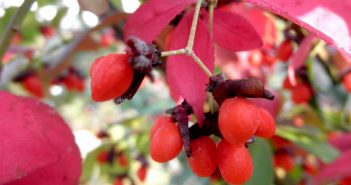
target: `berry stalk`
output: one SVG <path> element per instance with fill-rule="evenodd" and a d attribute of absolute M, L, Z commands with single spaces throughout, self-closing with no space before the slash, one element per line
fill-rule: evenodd
<path fill-rule="evenodd" d="M 31 6 L 35 0 L 27 0 L 23 2 L 23 3 L 17 10 L 15 13 L 11 18 L 10 23 L 9 23 L 4 31 L 0 40 L 0 69 L 2 65 L 2 58 L 8 47 L 11 41 L 11 39 L 15 32 L 17 32 L 20 26 L 29 10 Z"/>

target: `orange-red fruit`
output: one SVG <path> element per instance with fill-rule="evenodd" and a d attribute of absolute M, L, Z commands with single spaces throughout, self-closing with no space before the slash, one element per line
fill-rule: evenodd
<path fill-rule="evenodd" d="M 161 116 L 157 117 L 155 122 L 151 128 L 150 133 L 150 139 L 151 139 L 156 131 L 164 126 L 168 126 L 172 124 L 174 124 L 172 120 L 171 116 Z"/>
<path fill-rule="evenodd" d="M 257 124 L 258 126 L 255 135 L 262 137 L 268 138 L 272 137 L 275 133 L 275 121 L 271 114 L 265 109 L 260 107 L 258 107 L 257 110 Z"/>
<path fill-rule="evenodd" d="M 118 164 L 119 162 L 120 166 L 124 167 L 128 166 L 128 159 L 124 153 L 122 153 L 118 156 L 117 160 L 118 158 Z"/>
<path fill-rule="evenodd" d="M 192 141 L 191 142 L 191 147 L 192 151 L 191 155 L 188 159 L 188 162 L 193 172 L 197 175 L 201 177 L 207 177 L 212 175 L 215 171 L 217 167 L 216 146 L 214 142 L 210 137 L 206 136 L 202 136 L 202 137 L 196 139 Z"/>
<path fill-rule="evenodd" d="M 97 158 L 96 158 L 98 162 L 98 163 L 102 164 L 106 162 L 108 159 L 108 152 L 104 151 L 101 151 L 97 156 Z"/>
<path fill-rule="evenodd" d="M 84 80 L 80 78 L 77 75 L 71 74 L 69 75 L 64 79 L 64 83 L 68 90 L 72 90 L 70 91 L 77 90 L 79 92 L 85 91 L 84 90 L 85 87 Z"/>
<path fill-rule="evenodd" d="M 290 40 L 286 40 L 282 42 L 277 51 L 277 56 L 280 60 L 285 61 L 287 61 L 289 59 L 293 52 L 293 48 L 292 43 Z"/>
<path fill-rule="evenodd" d="M 147 172 L 147 167 L 143 166 L 142 166 L 138 169 L 137 174 L 137 175 L 140 180 L 140 181 L 144 182 L 146 178 Z"/>
<path fill-rule="evenodd" d="M 249 180 L 252 175 L 253 169 L 253 165 L 251 157 L 249 153 L 245 147 L 243 146 L 236 146 L 232 145 L 225 140 L 224 139 L 218 144 L 217 151 L 218 167 L 225 181 L 232 184 L 241 184 Z"/>
<path fill-rule="evenodd" d="M 276 136 L 276 135 L 272 137 L 271 140 L 273 145 L 276 150 L 284 148 L 287 148 L 292 146 L 292 143 L 289 141 L 279 136 Z"/>
<path fill-rule="evenodd" d="M 171 125 L 164 126 L 160 128 L 156 131 L 151 139 L 150 154 L 152 159 L 158 162 L 165 162 L 170 160 L 174 158 L 179 154 L 181 150 L 183 145 L 181 136 L 177 126 L 174 124 L 169 124 Z"/>
<path fill-rule="evenodd" d="M 43 98 L 44 96 L 44 90 L 42 82 L 40 78 L 36 75 L 31 75 L 24 79 L 22 83 L 23 83 L 23 87 L 30 93 L 35 96 L 39 98 Z"/>
<path fill-rule="evenodd" d="M 116 178 L 113 185 L 123 185 L 123 179 L 121 178 Z"/>
<path fill-rule="evenodd" d="M 90 69 L 91 84 L 92 98 L 95 101 L 104 101 L 118 97 L 122 95 L 128 89 L 132 82 L 133 78 L 133 74 L 134 72 L 132 66 L 128 63 L 129 55 L 125 54 L 111 54 L 106 56 L 101 57 L 95 60 Z"/>
<path fill-rule="evenodd" d="M 288 153 L 284 152 L 282 153 L 278 153 L 274 155 L 274 164 L 276 167 L 280 167 L 286 170 L 287 171 L 291 171 L 294 167 L 294 162 L 292 156 Z"/>
<path fill-rule="evenodd" d="M 219 114 L 218 125 L 219 123 L 219 128 L 223 137 L 230 143 L 237 146 L 244 145 L 247 140 L 255 134 L 257 127 L 256 115 L 257 113 L 257 106 L 249 100 L 242 98 L 232 98 L 224 101 L 220 108 Z"/>
<path fill-rule="evenodd" d="M 292 89 L 293 87 L 293 86 L 290 81 L 288 77 L 286 77 L 283 82 L 283 88 L 286 89 Z"/>
<path fill-rule="evenodd" d="M 342 81 L 345 88 L 347 92 L 351 92 L 351 73 L 349 73 L 343 77 L 343 81 Z"/>
<path fill-rule="evenodd" d="M 312 93 L 308 85 L 302 83 L 292 88 L 291 91 L 292 99 L 294 103 L 299 104 L 304 103 L 309 101 L 312 96 Z"/>

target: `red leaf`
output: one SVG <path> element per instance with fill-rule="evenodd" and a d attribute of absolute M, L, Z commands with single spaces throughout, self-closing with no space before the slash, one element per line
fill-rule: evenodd
<path fill-rule="evenodd" d="M 231 12 L 236 13 L 240 15 L 245 17 L 251 24 L 252 25 L 263 40 L 264 44 L 273 45 L 274 45 L 278 35 L 277 36 L 276 26 L 274 22 L 271 17 L 267 16 L 262 10 L 256 7 L 251 6 L 247 6 L 247 4 L 241 3 L 232 3 L 228 5 L 223 7 L 222 10 Z"/>
<path fill-rule="evenodd" d="M 73 185 L 78 184 L 81 171 L 81 159 L 79 151 L 75 143 L 71 131 L 60 116 L 51 108 L 33 99 L 14 96 L 5 92 L 0 92 L 0 100 L 2 104 L 0 111 L 2 115 L 0 118 L 0 128 L 3 132 L 0 136 L 0 144 L 1 148 L 0 157 L 2 161 L 0 164 L 0 184 L 13 185 L 25 185 L 29 184 L 42 185 Z"/>
<path fill-rule="evenodd" d="M 337 159 L 330 164 L 323 167 L 320 171 L 313 179 L 313 184 L 316 185 L 324 184 L 326 182 L 342 179 L 346 177 L 347 177 L 351 176 L 351 150 L 348 150 L 340 155 Z"/>
<path fill-rule="evenodd" d="M 291 58 L 291 62 L 289 63 L 288 70 L 288 74 L 290 83 L 294 86 L 298 85 L 297 84 L 296 77 L 296 73 L 295 75 L 296 69 L 297 69 L 304 65 L 305 62 L 309 54 L 310 50 L 312 46 L 314 36 L 311 34 L 309 34 L 300 44 L 298 49 L 293 55 Z"/>
<path fill-rule="evenodd" d="M 214 41 L 220 46 L 226 49 L 233 51 L 243 51 L 258 48 L 262 46 L 262 42 L 261 38 L 258 34 L 253 26 L 243 17 L 237 14 L 232 13 L 219 10 L 215 10 L 214 13 L 214 20 L 213 31 Z M 208 16 L 206 16 L 205 20 L 208 21 Z"/>
<path fill-rule="evenodd" d="M 337 137 L 329 139 L 329 143 L 331 144 L 338 149 L 343 152 L 351 148 L 351 133 L 346 133 L 342 134 L 337 136 Z"/>
<path fill-rule="evenodd" d="M 349 54 L 351 54 L 351 7 L 351 0 L 338 1 L 324 0 L 288 0 L 290 1 L 282 0 L 247 0 L 245 1 L 250 2 L 266 9 L 274 13 L 282 16 L 292 21 L 311 32 L 316 36 L 324 40 L 328 43 L 347 52 Z"/>
<path fill-rule="evenodd" d="M 161 32 L 164 27 L 168 25 L 173 18 L 183 10 L 190 4 L 196 2 L 196 0 L 178 0 L 174 1 L 164 0 L 150 0 L 145 3 L 133 14 L 128 17 L 125 27 L 125 38 L 128 38 L 130 36 L 134 36 L 138 37 L 146 42 L 150 42 L 155 39 L 156 36 Z"/>
<path fill-rule="evenodd" d="M 187 100 L 189 104 L 193 106 L 194 111 L 200 124 L 203 119 L 203 107 L 206 96 L 205 89 L 209 79 L 202 69 L 197 65 L 191 57 L 183 55 L 178 55 L 169 57 L 166 66 L 167 78 L 171 89 L 177 89 L 183 98 Z M 203 21 L 199 20 L 195 38 L 194 49 L 195 54 L 200 58 L 210 71 L 213 71 L 214 65 L 214 51 L 212 42 L 209 35 L 207 27 Z M 186 14 L 173 33 L 170 45 L 170 50 L 184 48 L 186 45 L 191 26 L 193 13 L 193 12 Z"/>

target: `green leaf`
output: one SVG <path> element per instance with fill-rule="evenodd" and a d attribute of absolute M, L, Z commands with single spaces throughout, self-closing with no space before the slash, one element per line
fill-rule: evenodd
<path fill-rule="evenodd" d="M 112 145 L 113 144 L 104 144 L 97 148 L 93 151 L 88 154 L 85 159 L 83 163 L 83 170 L 81 178 L 81 182 L 85 182 L 89 181 L 89 180 L 92 176 L 94 169 L 95 168 L 97 164 L 97 159 L 96 161 L 97 156 L 100 152 L 104 150 L 108 150 Z"/>
<path fill-rule="evenodd" d="M 277 129 L 276 134 L 290 141 L 291 141 L 306 151 L 311 153 L 315 155 L 323 161 L 323 162 L 328 163 L 332 162 L 339 154 L 339 153 L 334 147 L 330 145 L 325 141 L 321 141 L 321 139 L 310 133 L 306 132 L 306 130 L 299 129 L 291 127 L 281 127 Z"/>
<path fill-rule="evenodd" d="M 258 138 L 257 138 L 254 144 L 250 146 L 249 150 L 253 159 L 254 170 L 253 174 L 251 178 L 248 182 L 245 183 L 245 185 L 273 185 L 274 183 L 274 173 L 272 157 L 272 152 L 269 144 L 266 140 Z"/>

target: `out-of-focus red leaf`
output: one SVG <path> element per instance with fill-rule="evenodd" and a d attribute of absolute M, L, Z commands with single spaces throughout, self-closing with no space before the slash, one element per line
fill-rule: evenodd
<path fill-rule="evenodd" d="M 202 69 L 197 65 L 191 57 L 184 55 L 170 56 L 166 65 L 167 78 L 171 90 L 174 89 L 180 93 L 183 98 L 187 100 L 189 104 L 193 106 L 194 111 L 200 124 L 203 119 L 203 107 L 206 96 L 205 89 L 209 79 Z M 194 49 L 195 54 L 200 58 L 210 71 L 213 71 L 214 65 L 214 49 L 206 24 L 201 20 L 199 20 L 195 38 Z M 184 48 L 186 45 L 191 26 L 193 12 L 186 14 L 173 33 L 170 45 L 170 50 Z"/>
<path fill-rule="evenodd" d="M 338 149 L 343 152 L 349 149 L 351 149 L 351 133 L 346 133 L 348 134 L 343 134 L 339 135 L 334 138 L 329 139 L 329 143 L 336 147 Z"/>
<path fill-rule="evenodd" d="M 265 109 L 274 117 L 279 113 L 281 106 L 281 99 L 280 94 L 276 93 L 278 92 L 273 91 L 274 97 L 275 95 L 274 100 L 269 100 L 261 98 L 255 98 L 251 99 L 256 105 L 261 107 Z"/>
<path fill-rule="evenodd" d="M 288 70 L 288 75 L 290 83 L 294 86 L 298 85 L 297 84 L 295 72 L 296 72 L 296 69 L 300 68 L 305 62 L 309 54 L 310 50 L 312 46 L 314 36 L 312 35 L 314 34 L 309 34 L 300 44 L 298 49 L 293 55 L 291 58 L 291 62 L 289 63 Z"/>
<path fill-rule="evenodd" d="M 147 42 L 150 42 L 155 39 L 155 38 L 167 24 L 169 24 L 172 19 L 183 10 L 190 4 L 196 2 L 196 0 L 179 0 L 175 1 L 163 0 L 150 0 L 145 3 L 133 14 L 128 17 L 125 27 L 124 32 L 125 30 L 125 38 L 128 38 L 130 36 L 134 36 L 138 37 Z"/>
<path fill-rule="evenodd" d="M 249 6 L 248 7 L 246 3 L 231 3 L 221 8 L 221 10 L 239 14 L 240 15 L 245 17 L 251 24 L 254 27 L 257 32 L 261 37 L 264 43 L 270 45 L 274 45 L 277 38 L 277 34 L 276 27 L 274 22 L 271 17 L 266 16 L 262 10 L 258 8 L 253 6 Z"/>
<path fill-rule="evenodd" d="M 219 10 L 215 10 L 214 14 L 213 37 L 215 42 L 220 46 L 231 51 L 243 51 L 258 48 L 262 46 L 262 42 L 261 38 L 258 34 L 253 26 L 243 17 L 237 14 Z M 205 20 L 208 21 L 208 17 L 205 13 Z"/>
<path fill-rule="evenodd" d="M 257 5 L 274 13 L 282 16 L 294 22 L 314 34 L 318 37 L 324 40 L 328 43 L 338 48 L 340 48 L 349 54 L 351 54 L 351 0 L 336 1 L 326 0 L 288 0 L 290 1 L 282 0 L 244 0 Z"/>
<path fill-rule="evenodd" d="M 79 183 L 79 177 L 81 173 L 81 157 L 77 146 L 74 141 L 71 131 L 62 118 L 50 107 L 33 99 L 15 96 L 5 92 L 0 92 L 0 100 L 2 104 L 0 108 L 1 117 L 0 118 L 0 128 L 3 132 L 0 136 L 0 146 L 1 150 L 0 155 L 1 160 L 0 167 L 0 184 L 9 185 L 26 185 L 30 184 L 41 185 L 75 185 Z"/>
<path fill-rule="evenodd" d="M 316 185 L 324 184 L 326 182 L 334 181 L 340 179 L 351 176 L 351 150 L 348 150 L 340 155 L 336 160 L 329 164 L 323 167 L 319 172 L 313 179 L 313 184 Z"/>

